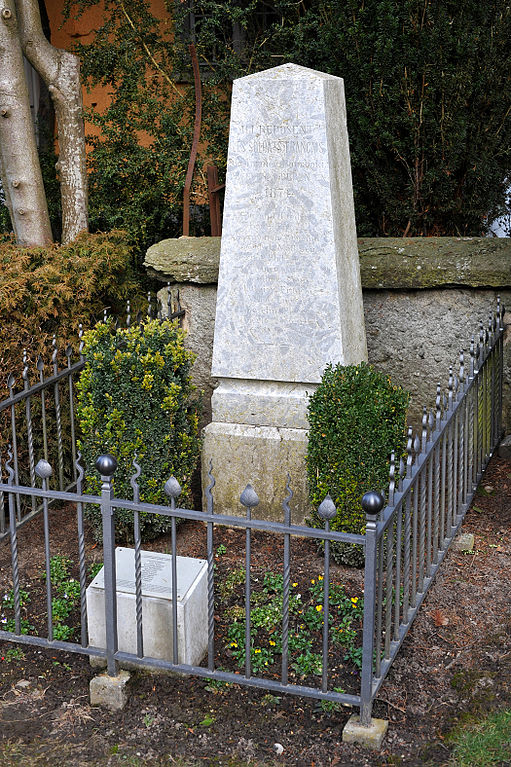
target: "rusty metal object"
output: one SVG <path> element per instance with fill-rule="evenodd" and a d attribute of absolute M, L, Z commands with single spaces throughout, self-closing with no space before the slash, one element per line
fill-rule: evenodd
<path fill-rule="evenodd" d="M 192 42 L 189 47 L 193 67 L 195 91 L 195 118 L 193 139 L 192 146 L 185 182 L 183 197 L 183 236 L 189 236 L 190 213 L 190 192 L 194 169 L 198 148 L 201 127 L 202 105 L 202 95 L 199 66 L 195 45 Z"/>
<path fill-rule="evenodd" d="M 208 194 L 210 214 L 211 236 L 221 236 L 222 228 L 222 224 L 220 210 L 220 200 L 219 191 L 225 188 L 225 184 L 218 184 L 218 170 L 216 166 L 211 165 L 207 167 L 207 176 Z"/>

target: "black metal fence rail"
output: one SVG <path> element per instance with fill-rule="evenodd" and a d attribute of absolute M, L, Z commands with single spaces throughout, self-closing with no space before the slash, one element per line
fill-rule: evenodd
<path fill-rule="evenodd" d="M 117 463 L 112 456 L 100 456 L 95 464 L 102 481 L 101 497 L 83 493 L 84 472 L 77 454 L 73 468 L 75 483 L 73 492 L 49 487 L 53 466 L 43 457 L 29 472 L 35 481 L 29 485 L 18 480 L 14 450 L 10 449 L 4 481 L 0 482 L 0 492 L 7 500 L 15 631 L 0 631 L 0 639 L 65 650 L 105 659 L 109 675 L 116 675 L 119 663 L 178 671 L 227 682 L 358 706 L 363 724 L 370 723 L 373 702 L 414 619 L 451 542 L 458 531 L 486 465 L 501 435 L 501 416 L 503 365 L 503 308 L 498 303 L 497 312 L 472 342 L 467 368 L 463 351 L 456 376 L 451 370 L 447 391 L 444 395 L 439 384 L 434 411 L 424 411 L 421 435 L 414 436 L 409 428 L 406 456 L 398 462 L 392 456 L 387 507 L 379 493 L 366 493 L 362 502 L 367 521 L 364 535 L 334 532 L 329 525 L 337 510 L 328 495 L 318 510 L 325 528 L 315 529 L 291 523 L 292 494 L 288 482 L 282 522 L 264 521 L 253 516 L 259 499 L 249 484 L 240 497 L 245 516 L 215 514 L 213 498 L 214 482 L 211 466 L 206 511 L 178 508 L 181 489 L 173 476 L 164 484 L 169 506 L 140 502 L 138 479 L 141 467 L 133 460 L 132 501 L 114 497 L 112 482 Z M 329 632 L 330 546 L 335 540 L 365 548 L 362 670 L 358 695 L 337 691 L 329 661 L 333 644 Z M 289 670 L 290 658 L 291 538 L 312 538 L 323 543 L 325 552 L 322 585 L 321 671 L 316 685 L 295 684 Z M 145 655 L 142 610 L 142 564 L 140 514 L 161 514 L 171 519 L 171 561 L 172 659 L 164 660 Z M 243 673 L 232 673 L 219 667 L 215 631 L 215 584 L 214 543 L 215 529 L 221 525 L 245 531 L 245 580 L 243 606 L 245 663 Z M 204 665 L 188 665 L 179 661 L 179 639 L 177 631 L 177 519 L 200 521 L 206 530 L 207 594 L 204 622 L 207 626 L 207 650 Z M 282 542 L 282 606 L 279 629 L 281 637 L 280 673 L 272 678 L 255 673 L 251 659 L 251 610 L 254 532 L 266 531 Z M 50 548 L 49 502 L 75 503 L 80 593 L 80 642 L 57 641 L 53 635 Z M 18 498 L 36 499 L 43 513 L 47 637 L 20 633 L 22 616 L 17 514 Z M 136 651 L 120 652 L 117 619 L 118 602 L 115 545 L 116 509 L 131 510 L 133 517 Z M 103 540 L 105 647 L 93 647 L 89 645 L 86 597 L 87 578 L 84 529 L 84 506 L 88 504 L 101 508 Z"/>
<path fill-rule="evenodd" d="M 134 462 L 135 473 L 132 478 L 134 501 L 114 498 L 111 485 L 117 462 L 111 456 L 101 456 L 95 464 L 102 477 L 102 492 L 100 497 L 82 493 L 83 469 L 77 461 L 76 492 L 65 492 L 47 489 L 52 470 L 48 462 L 40 460 L 34 470 L 42 482 L 42 488 L 29 488 L 14 484 L 15 476 L 9 460 L 6 467 L 9 482 L 0 484 L 0 490 L 9 497 L 10 539 L 14 604 L 15 633 L 0 630 L 0 639 L 9 639 L 28 644 L 80 653 L 106 659 L 108 674 L 117 675 L 118 664 L 127 662 L 145 667 L 172 670 L 243 685 L 358 706 L 362 705 L 360 696 L 336 691 L 330 685 L 328 663 L 329 637 L 329 544 L 334 541 L 365 546 L 365 536 L 331 531 L 328 522 L 336 512 L 331 500 L 325 500 L 318 511 L 324 520 L 325 530 L 291 524 L 291 490 L 284 504 L 284 518 L 283 523 L 252 518 L 252 511 L 260 502 L 249 484 L 240 499 L 246 513 L 245 517 L 218 514 L 214 512 L 212 490 L 214 483 L 213 476 L 208 491 L 208 509 L 204 512 L 181 508 L 175 504 L 182 489 L 173 477 L 166 482 L 165 491 L 170 500 L 170 506 L 143 503 L 138 500 L 139 490 L 137 479 L 141 468 Z M 215 666 L 215 595 L 214 528 L 220 525 L 245 530 L 246 539 L 245 558 L 246 574 L 251 572 L 252 533 L 258 531 L 283 537 L 283 571 L 282 648 L 281 673 L 279 681 L 254 675 L 251 666 L 251 577 L 246 577 L 245 594 L 245 674 L 229 672 Z M 320 540 L 325 542 L 325 562 L 323 578 L 323 621 L 321 686 L 315 687 L 291 683 L 289 679 L 289 616 L 291 573 L 290 536 Z M 142 615 L 142 576 L 140 518 L 141 513 L 165 515 L 171 519 L 172 590 L 173 630 L 172 661 L 145 656 Z M 179 642 L 177 631 L 177 520 L 194 520 L 206 524 L 207 590 L 207 617 L 208 645 L 206 666 L 193 666 L 178 662 Z M 53 596 L 50 573 L 50 534 L 48 507 L 51 501 L 76 502 L 76 514 L 81 594 L 81 643 L 63 642 L 53 638 L 52 603 Z M 44 529 L 47 615 L 47 637 L 21 634 L 21 609 L 18 541 L 15 520 L 15 499 L 18 494 L 26 496 L 34 492 L 42 501 Z M 118 651 L 117 604 L 115 546 L 115 512 L 117 508 L 133 510 L 134 552 L 134 570 L 137 648 L 135 653 Z M 87 635 L 87 609 L 85 597 L 87 583 L 84 538 L 83 509 L 85 504 L 100 506 L 102 513 L 106 648 L 90 647 Z"/>

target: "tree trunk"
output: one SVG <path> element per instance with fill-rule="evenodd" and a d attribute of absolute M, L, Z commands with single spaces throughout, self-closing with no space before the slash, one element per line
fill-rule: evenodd
<path fill-rule="evenodd" d="M 51 45 L 44 35 L 42 28 L 38 0 L 15 0 L 20 24 L 21 42 L 25 55 L 46 83 L 54 105 L 57 122 L 59 153 L 57 165 L 61 189 L 63 227 L 62 232 L 62 243 L 68 242 L 76 237 L 79 232 L 88 229 L 87 202 L 87 181 L 82 96 L 79 72 L 80 62 L 78 57 L 66 51 L 58 49 Z"/>
<path fill-rule="evenodd" d="M 24 247 L 46 245 L 52 242 L 51 229 L 37 151 L 34 127 L 30 109 L 28 90 L 25 78 L 19 31 L 19 19 L 17 19 L 13 0 L 0 0 L 0 175 L 17 242 Z"/>

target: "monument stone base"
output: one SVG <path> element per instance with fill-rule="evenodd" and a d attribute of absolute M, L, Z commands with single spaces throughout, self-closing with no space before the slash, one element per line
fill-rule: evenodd
<path fill-rule="evenodd" d="M 293 496 L 290 503 L 293 524 L 301 524 L 310 512 L 305 462 L 308 438 L 306 429 L 250 425 L 215 421 L 203 429 L 202 472 L 203 508 L 206 508 L 206 489 L 210 483 L 208 475 L 210 463 L 215 481 L 213 496 L 216 510 L 221 514 L 242 515 L 246 513 L 239 500 L 241 494 L 248 483 L 252 485 L 260 500 L 260 504 L 253 512 L 253 517 L 280 522 L 285 521 L 282 503 L 288 494 L 286 488 L 288 472 Z"/>

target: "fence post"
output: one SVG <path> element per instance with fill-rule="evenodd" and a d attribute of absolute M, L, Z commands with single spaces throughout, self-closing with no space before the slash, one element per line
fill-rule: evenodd
<path fill-rule="evenodd" d="M 376 600 L 377 546 L 377 526 L 378 516 L 384 506 L 384 499 L 380 493 L 370 491 L 362 497 L 362 507 L 366 515 L 365 544 L 364 600 L 363 637 L 362 660 L 361 691 L 360 724 L 368 728 L 371 724 L 372 706 L 372 690 Z"/>
<path fill-rule="evenodd" d="M 116 580 L 115 545 L 115 523 L 114 512 L 111 502 L 113 497 L 112 478 L 117 466 L 117 462 L 114 456 L 108 454 L 99 456 L 94 466 L 100 474 L 102 482 L 101 495 L 102 528 L 103 538 L 104 584 L 107 671 L 109 676 L 118 676 L 118 666 L 115 656 L 118 649 L 117 621 Z"/>

